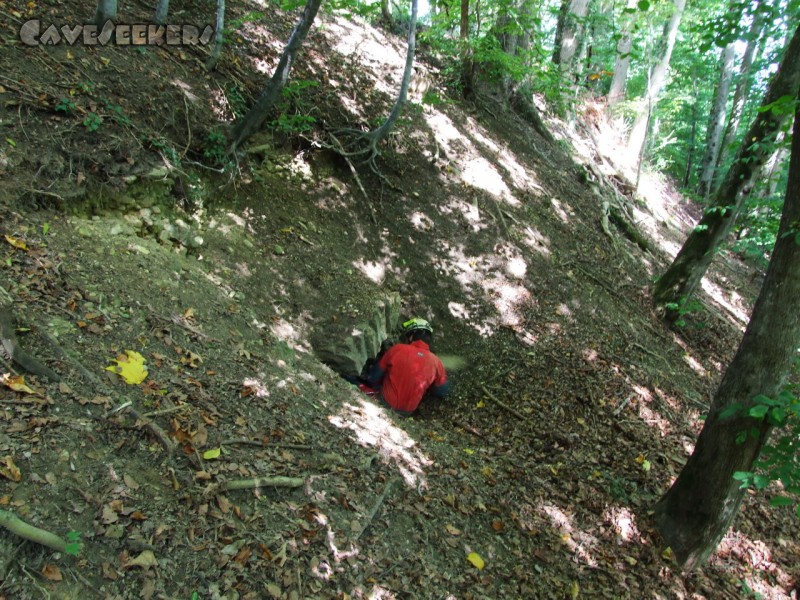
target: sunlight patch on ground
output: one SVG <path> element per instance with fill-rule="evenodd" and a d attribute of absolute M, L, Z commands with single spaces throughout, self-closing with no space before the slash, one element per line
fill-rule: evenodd
<path fill-rule="evenodd" d="M 599 545 L 599 540 L 594 536 L 588 533 L 580 531 L 573 526 L 572 517 L 566 514 L 563 510 L 556 506 L 552 505 L 540 504 L 538 508 L 539 512 L 549 518 L 552 525 L 559 532 L 561 540 L 568 549 L 574 554 L 576 559 L 586 564 L 591 567 L 597 567 L 597 562 L 590 551 Z"/>
<path fill-rule="evenodd" d="M 551 256 L 550 243 L 550 239 L 535 228 L 528 226 L 523 231 L 524 236 L 523 243 L 533 250 L 545 256 Z"/>
<path fill-rule="evenodd" d="M 726 292 L 716 284 L 709 280 L 708 277 L 704 277 L 701 284 L 703 290 L 717 303 L 727 311 L 732 318 L 731 322 L 736 325 L 742 333 L 749 320 L 749 316 L 741 301 L 741 296 L 733 291 L 731 297 L 726 297 Z"/>
<path fill-rule="evenodd" d="M 428 231 L 434 228 L 434 224 L 432 219 L 423 213 L 419 211 L 414 211 L 409 218 L 414 228 L 420 231 Z"/>
<path fill-rule="evenodd" d="M 751 570 L 752 574 L 743 580 L 751 590 L 747 597 L 758 597 L 771 600 L 788 600 L 796 596 L 785 593 L 794 587 L 793 578 L 776 564 L 772 558 L 772 553 L 767 545 L 759 540 L 754 540 L 738 531 L 729 531 L 722 540 L 709 561 L 709 566 L 734 571 L 743 564 Z"/>
<path fill-rule="evenodd" d="M 568 224 L 571 216 L 574 215 L 574 211 L 567 203 L 563 203 L 559 200 L 555 198 L 551 198 L 551 204 L 555 213 L 564 224 Z"/>
<path fill-rule="evenodd" d="M 352 262 L 353 266 L 363 273 L 367 278 L 374 282 L 380 284 L 385 280 L 387 266 L 384 263 L 375 261 L 365 261 L 362 259 Z"/>
<path fill-rule="evenodd" d="M 443 214 L 447 214 L 460 213 L 465 219 L 475 233 L 489 226 L 482 218 L 477 205 L 469 203 L 463 200 L 453 198 L 445 205 L 439 207 L 439 211 Z"/>
<path fill-rule="evenodd" d="M 662 437 L 666 436 L 673 432 L 673 427 L 671 423 L 649 406 L 654 403 L 654 399 L 650 390 L 642 386 L 636 385 L 632 385 L 632 389 L 638 398 L 638 415 L 643 421 L 649 425 L 657 427 Z"/>
<path fill-rule="evenodd" d="M 246 396 L 254 396 L 257 398 L 264 398 L 270 396 L 266 383 L 259 379 L 255 378 L 245 378 L 242 383 L 242 394 Z"/>
<path fill-rule="evenodd" d="M 273 336 L 278 340 L 282 341 L 293 350 L 305 352 L 311 351 L 306 341 L 310 326 L 304 323 L 292 323 L 282 318 L 276 318 L 271 323 L 269 328 Z M 305 315 L 307 319 L 311 318 L 307 315 Z"/>
<path fill-rule="evenodd" d="M 627 507 L 613 507 L 606 510 L 603 515 L 604 521 L 610 524 L 616 533 L 617 543 L 627 543 L 633 541 L 637 541 L 641 539 L 641 534 L 636 523 L 636 517 Z"/>
<path fill-rule="evenodd" d="M 486 191 L 494 197 L 515 205 L 520 203 L 513 196 L 510 190 L 502 177 L 491 163 L 483 157 L 477 156 L 463 162 L 461 175 L 461 179 L 470 186 Z"/>
<path fill-rule="evenodd" d="M 328 416 L 328 421 L 336 427 L 353 431 L 357 441 L 362 446 L 374 448 L 385 462 L 396 466 L 408 485 L 413 487 L 422 488 L 427 486 L 424 469 L 433 463 L 419 448 L 415 440 L 393 422 L 387 414 L 387 410 L 364 397 L 357 397 L 353 403 L 345 403 L 339 414 Z"/>

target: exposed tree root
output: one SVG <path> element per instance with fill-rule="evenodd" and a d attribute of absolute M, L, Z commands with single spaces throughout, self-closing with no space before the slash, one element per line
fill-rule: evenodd
<path fill-rule="evenodd" d="M 5 356 L 19 367 L 27 372 L 52 382 L 60 381 L 59 375 L 22 349 L 19 345 L 16 338 L 12 315 L 12 301 L 10 295 L 0 286 L 0 356 Z"/>
<path fill-rule="evenodd" d="M 0 510 L 0 526 L 2 526 L 15 535 L 62 553 L 66 551 L 67 546 L 67 542 L 58 536 L 48 531 L 36 527 L 25 522 L 12 513 L 4 510 Z"/>

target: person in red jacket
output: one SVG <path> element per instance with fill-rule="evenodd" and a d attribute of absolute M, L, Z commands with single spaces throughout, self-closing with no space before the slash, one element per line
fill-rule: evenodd
<path fill-rule="evenodd" d="M 416 410 L 426 393 L 430 391 L 436 396 L 443 397 L 450 391 L 446 372 L 441 360 L 430 349 L 433 331 L 429 322 L 421 318 L 413 318 L 403 323 L 403 343 L 394 344 L 381 356 L 368 375 L 368 382 L 372 388 L 379 390 L 381 398 L 393 409 L 401 414 L 410 415 Z"/>

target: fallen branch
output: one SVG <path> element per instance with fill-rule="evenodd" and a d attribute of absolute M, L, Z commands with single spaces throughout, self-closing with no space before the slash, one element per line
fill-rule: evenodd
<path fill-rule="evenodd" d="M 280 487 L 293 488 L 303 486 L 306 480 L 305 478 L 296 478 L 281 476 L 275 477 L 258 477 L 253 479 L 228 481 L 209 486 L 207 494 L 218 490 L 227 491 L 256 488 L 261 487 Z"/>
<path fill-rule="evenodd" d="M 61 381 L 59 375 L 22 349 L 19 345 L 16 338 L 11 309 L 11 298 L 4 289 L 0 286 L 0 356 L 7 355 L 8 359 L 25 371 L 53 382 Z"/>
<path fill-rule="evenodd" d="M 377 513 L 383 504 L 386 498 L 391 492 L 394 487 L 400 480 L 399 478 L 395 477 L 387 483 L 382 493 L 375 502 L 367 515 L 367 520 L 359 532 L 355 537 L 354 541 L 358 541 L 361 537 L 371 525 Z"/>
<path fill-rule="evenodd" d="M 58 536 L 48 531 L 36 527 L 25 522 L 12 513 L 4 510 L 0 510 L 0 525 L 15 535 L 44 546 L 59 552 L 66 552 L 67 542 Z"/>
<path fill-rule="evenodd" d="M 523 415 L 519 412 L 507 405 L 501 401 L 485 386 L 481 385 L 482 390 L 491 400 L 510 413 L 523 421 L 527 422 L 528 418 Z"/>

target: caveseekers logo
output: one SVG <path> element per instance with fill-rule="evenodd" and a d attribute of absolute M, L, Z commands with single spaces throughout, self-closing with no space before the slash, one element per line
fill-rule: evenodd
<path fill-rule="evenodd" d="M 51 24 L 44 28 L 39 18 L 24 22 L 19 32 L 20 41 L 29 46 L 66 44 L 71 46 L 79 43 L 88 46 L 101 46 L 111 43 L 118 46 L 131 45 L 135 46 L 152 45 L 159 46 L 163 45 L 180 46 L 207 45 L 214 37 L 214 28 L 207 24 L 202 31 L 195 25 L 117 24 L 109 20 L 101 28 L 94 24 L 56 26 Z"/>

